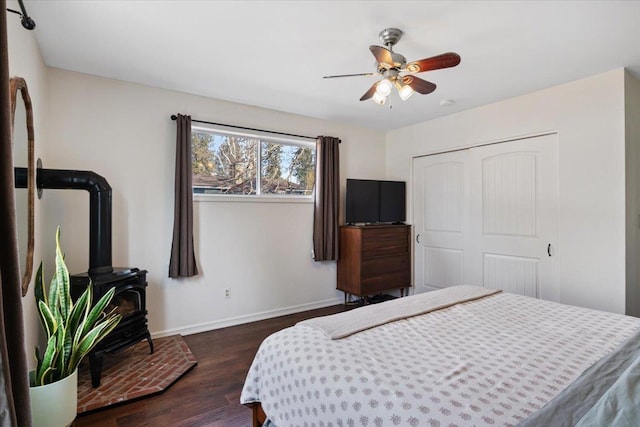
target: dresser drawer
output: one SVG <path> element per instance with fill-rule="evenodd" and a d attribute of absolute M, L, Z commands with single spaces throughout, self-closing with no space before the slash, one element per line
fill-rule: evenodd
<path fill-rule="evenodd" d="M 400 271 L 393 273 L 388 273 L 368 278 L 362 280 L 361 287 L 362 295 L 366 295 L 400 288 L 406 288 L 411 286 L 410 279 L 410 271 Z"/>
<path fill-rule="evenodd" d="M 362 240 L 362 258 L 381 256 L 387 256 L 399 254 L 405 254 L 409 253 L 407 230 L 406 228 L 395 228 L 391 229 L 375 229 L 363 231 Z"/>
<path fill-rule="evenodd" d="M 380 258 L 363 260 L 361 266 L 361 279 L 365 280 L 374 276 L 378 276 L 388 274 L 394 274 L 398 272 L 410 271 L 410 257 L 407 253 L 403 255 L 399 255 Z"/>
<path fill-rule="evenodd" d="M 363 295 L 385 291 L 393 289 L 411 287 L 410 258 L 409 254 L 404 255 L 373 259 L 366 260 L 362 262 L 361 278 L 361 287 Z"/>

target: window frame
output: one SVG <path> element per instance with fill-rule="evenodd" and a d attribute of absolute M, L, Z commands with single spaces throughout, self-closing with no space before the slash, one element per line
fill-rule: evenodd
<path fill-rule="evenodd" d="M 276 194 L 262 194 L 258 192 L 261 190 L 262 168 L 262 142 L 266 142 L 284 145 L 294 146 L 313 149 L 315 153 L 315 159 L 317 163 L 316 143 L 303 138 L 274 136 L 266 132 L 248 132 L 225 129 L 212 125 L 192 124 L 191 131 L 206 132 L 232 136 L 238 136 L 257 139 L 261 142 L 257 145 L 256 174 L 256 190 L 259 194 L 249 194 L 245 195 L 233 194 L 213 194 L 193 193 L 193 184 L 192 187 L 193 202 L 231 202 L 276 203 L 313 203 L 315 198 L 315 177 L 312 193 L 309 195 L 292 195 L 284 196 Z"/>

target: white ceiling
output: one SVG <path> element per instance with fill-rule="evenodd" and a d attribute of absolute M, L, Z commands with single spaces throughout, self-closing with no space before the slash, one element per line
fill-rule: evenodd
<path fill-rule="evenodd" d="M 47 66 L 81 72 L 381 130 L 390 130 L 622 67 L 640 76 L 640 1 L 286 1 L 24 1 L 37 26 L 35 33 Z M 386 27 L 398 27 L 406 33 L 394 49 L 411 61 L 447 52 L 457 52 L 463 59 L 458 67 L 418 74 L 439 86 L 429 95 L 416 94 L 404 103 L 395 93 L 391 95 L 391 108 L 358 99 L 377 80 L 374 76 L 324 80 L 321 76 L 374 71 L 374 59 L 367 47 L 381 44 L 377 34 Z M 442 99 L 455 101 L 452 105 L 440 106 Z"/>

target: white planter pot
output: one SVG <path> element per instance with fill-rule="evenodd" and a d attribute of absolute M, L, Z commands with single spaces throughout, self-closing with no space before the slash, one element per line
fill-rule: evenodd
<path fill-rule="evenodd" d="M 32 417 L 33 427 L 65 427 L 70 425 L 77 416 L 77 390 L 78 382 L 77 369 L 74 373 L 63 379 L 54 383 L 30 388 L 31 411 Z"/>

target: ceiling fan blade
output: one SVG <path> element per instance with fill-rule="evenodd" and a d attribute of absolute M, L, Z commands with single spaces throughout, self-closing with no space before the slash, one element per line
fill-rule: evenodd
<path fill-rule="evenodd" d="M 434 70 L 452 67 L 456 66 L 460 63 L 461 59 L 459 55 L 455 53 L 449 52 L 440 55 L 411 62 L 406 67 L 406 71 L 413 73 L 416 73 Z"/>
<path fill-rule="evenodd" d="M 349 74 L 337 75 L 323 76 L 324 79 L 339 78 L 345 77 L 364 76 L 374 76 L 378 74 L 376 73 L 358 73 L 356 74 Z"/>
<path fill-rule="evenodd" d="M 437 86 L 433 83 L 427 81 L 414 76 L 404 76 L 402 79 L 403 83 L 410 86 L 413 90 L 421 94 L 428 94 L 434 91 Z"/>
<path fill-rule="evenodd" d="M 370 50 L 379 64 L 385 68 L 389 69 L 394 67 L 394 61 L 390 51 L 383 47 L 374 45 L 370 45 Z"/>
<path fill-rule="evenodd" d="M 372 97 L 376 90 L 377 83 L 374 83 L 370 88 L 360 99 L 360 101 L 364 101 L 369 99 Z"/>

